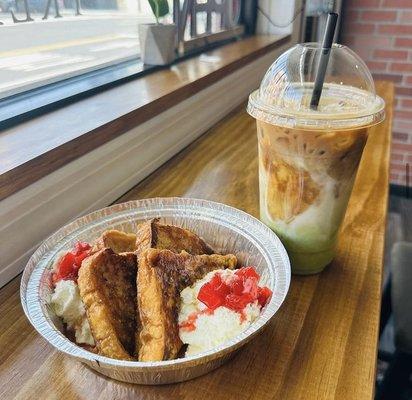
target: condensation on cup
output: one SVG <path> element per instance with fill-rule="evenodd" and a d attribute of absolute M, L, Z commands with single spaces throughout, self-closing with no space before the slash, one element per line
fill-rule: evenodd
<path fill-rule="evenodd" d="M 247 111 L 256 118 L 259 150 L 259 170 L 260 212 L 261 220 L 274 230 L 286 247 L 292 264 L 292 272 L 298 274 L 313 274 L 322 271 L 334 258 L 338 233 L 345 213 L 361 157 L 370 129 L 384 119 L 384 101 L 376 94 L 373 79 L 366 65 L 355 53 L 345 46 L 336 44 L 332 47 L 321 98 L 317 110 L 310 109 L 310 104 L 319 56 L 321 49 L 318 43 L 299 44 L 282 54 L 271 66 L 265 75 L 258 90 L 250 95 Z"/>

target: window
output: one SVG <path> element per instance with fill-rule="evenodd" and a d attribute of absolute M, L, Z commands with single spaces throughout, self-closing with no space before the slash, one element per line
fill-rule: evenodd
<path fill-rule="evenodd" d="M 52 82 L 74 76 L 84 72 L 137 58 L 139 52 L 137 29 L 137 23 L 151 22 L 154 20 L 147 2 L 140 0 L 85 0 L 80 4 L 80 0 L 26 0 L 0 0 L 2 10 L 1 23 L 2 39 L 0 45 L 1 68 L 0 73 L 0 99 L 5 97 Z"/>
<path fill-rule="evenodd" d="M 155 22 L 148 0 L 0 0 L 0 61 L 0 121 L 8 121 L 11 117 L 15 122 L 15 116 L 43 108 L 72 97 L 150 70 L 142 64 L 139 58 L 140 54 L 138 32 L 138 24 Z M 164 23 L 176 23 L 178 30 L 178 48 L 180 57 L 190 54 L 213 44 L 243 34 L 243 29 L 240 24 L 241 0 L 169 0 L 171 14 L 164 18 Z"/>

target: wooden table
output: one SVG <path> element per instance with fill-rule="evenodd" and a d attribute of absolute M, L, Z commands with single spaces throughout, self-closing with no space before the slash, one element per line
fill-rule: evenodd
<path fill-rule="evenodd" d="M 385 81 L 377 84 L 379 94 L 386 99 L 388 117 L 383 125 L 373 130 L 366 147 L 340 238 L 336 259 L 322 274 L 308 277 L 293 277 L 287 299 L 268 328 L 226 365 L 207 375 L 185 383 L 158 387 L 140 386 L 121 383 L 107 379 L 57 352 L 35 332 L 24 316 L 19 299 L 19 278 L 14 280 L 0 291 L 0 398 L 41 399 L 47 398 L 118 399 L 128 398 L 145 399 L 346 399 L 371 399 L 373 395 L 376 367 L 384 237 L 388 195 L 388 173 L 390 149 L 390 130 L 392 118 L 393 86 Z M 125 195 L 119 201 L 158 196 L 181 196 L 211 199 L 232 205 L 258 216 L 257 147 L 254 120 L 248 116 L 242 108 L 235 112 Z"/>

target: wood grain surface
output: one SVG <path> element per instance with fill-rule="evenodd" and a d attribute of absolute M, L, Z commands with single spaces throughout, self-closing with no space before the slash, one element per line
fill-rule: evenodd
<path fill-rule="evenodd" d="M 223 77 L 253 61 L 257 58 L 280 46 L 290 39 L 289 35 L 265 35 L 251 37 L 216 49 L 173 65 L 169 68 L 163 69 L 68 105 L 62 108 L 0 132 L 0 200 L 21 189 L 60 167 L 161 113 L 203 89 L 208 87 Z"/>
<path fill-rule="evenodd" d="M 204 376 L 188 382 L 158 387 L 141 386 L 121 383 L 100 376 L 81 364 L 57 352 L 34 331 L 22 312 L 18 292 L 19 280 L 15 279 L 0 291 L 0 398 L 37 399 L 206 399 L 315 399 L 342 399 L 349 400 L 372 399 L 375 379 L 385 223 L 388 197 L 388 177 L 393 95 L 393 84 L 379 81 L 376 88 L 387 104 L 387 118 L 383 124 L 373 129 L 365 150 L 340 237 L 337 255 L 332 264 L 321 274 L 308 277 L 293 276 L 287 300 L 266 330 L 237 354 L 235 358 L 222 367 Z M 119 201 L 158 196 L 187 196 L 210 199 L 229 204 L 258 216 L 257 144 L 254 122 L 242 109 L 231 115 L 124 196 Z"/>

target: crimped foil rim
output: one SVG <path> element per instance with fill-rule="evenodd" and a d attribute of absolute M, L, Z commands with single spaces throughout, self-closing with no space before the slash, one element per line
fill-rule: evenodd
<path fill-rule="evenodd" d="M 48 342 L 61 351 L 84 362 L 93 363 L 101 367 L 114 367 L 132 371 L 153 372 L 166 369 L 182 369 L 192 366 L 203 364 L 232 352 L 246 343 L 266 325 L 275 314 L 283 302 L 289 289 L 291 272 L 289 260 L 285 249 L 277 236 L 265 225 L 259 220 L 245 212 L 224 204 L 201 199 L 171 197 L 169 198 L 154 198 L 127 202 L 114 205 L 91 213 L 77 219 L 58 230 L 41 244 L 29 260 L 23 273 L 20 290 L 22 306 L 27 317 L 34 327 Z M 100 224 L 111 223 L 131 216 L 135 213 L 154 212 L 168 212 L 173 216 L 181 214 L 195 219 L 213 221 L 228 228 L 237 230 L 244 233 L 260 250 L 267 263 L 273 270 L 273 278 L 275 271 L 274 265 L 279 266 L 276 270 L 277 278 L 271 289 L 275 289 L 271 300 L 257 320 L 246 330 L 229 342 L 212 350 L 188 357 L 166 361 L 146 362 L 117 360 L 92 353 L 74 344 L 58 330 L 44 312 L 39 291 L 41 277 L 48 263 L 43 262 L 51 252 L 55 254 L 63 248 L 57 246 L 63 238 L 67 239 L 71 235 L 77 236 L 82 230 L 88 230 L 91 224 Z"/>

